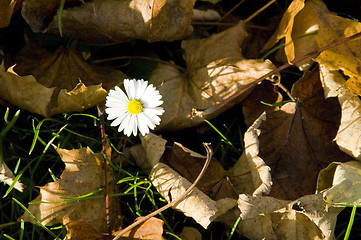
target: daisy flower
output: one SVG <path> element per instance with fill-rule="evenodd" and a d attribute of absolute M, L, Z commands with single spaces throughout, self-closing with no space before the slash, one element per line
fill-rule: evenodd
<path fill-rule="evenodd" d="M 107 120 L 114 120 L 111 124 L 111 126 L 119 126 L 118 130 L 119 132 L 124 131 L 125 135 L 129 136 L 132 134 L 136 137 L 138 130 L 143 135 L 149 133 L 149 129 L 153 129 L 159 124 L 161 120 L 159 116 L 163 114 L 164 110 L 160 106 L 163 102 L 161 99 L 162 97 L 159 92 L 153 85 L 142 79 L 141 80 L 131 79 L 124 79 L 124 86 L 126 93 L 123 92 L 117 85 L 114 90 L 110 90 L 105 103 L 106 108 L 105 111 L 108 115 Z"/>

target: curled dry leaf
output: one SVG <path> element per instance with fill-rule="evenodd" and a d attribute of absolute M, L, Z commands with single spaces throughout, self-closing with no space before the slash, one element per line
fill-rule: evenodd
<path fill-rule="evenodd" d="M 206 157 L 192 151 L 178 143 L 174 143 L 174 147 L 167 147 L 163 155 L 160 162 L 166 164 L 182 176 L 186 178 L 189 182 L 194 182 L 198 176 L 205 162 Z M 227 173 L 216 159 L 212 159 L 205 173 L 202 177 L 196 187 L 212 199 L 217 200 L 227 198 L 232 198 L 237 199 L 238 195 L 237 195 L 229 178 L 226 174 Z"/>
<path fill-rule="evenodd" d="M 121 1 L 115 0 L 95 0 L 85 3 L 80 6 L 66 9 L 63 11 L 61 20 L 63 35 L 73 38 L 92 44 L 110 44 L 127 41 L 134 39 L 142 39 L 150 42 L 159 41 L 172 41 L 182 39 L 191 33 L 193 29 L 190 23 L 192 19 L 195 0 L 172 1 L 160 0 L 125 0 Z M 58 33 L 58 20 L 56 15 L 47 28 L 45 32 Z"/>
<path fill-rule="evenodd" d="M 14 8 L 16 4 L 16 0 L 2 0 L 0 3 L 0 28 L 3 28 L 8 26 L 10 22 L 14 9 Z"/>
<path fill-rule="evenodd" d="M 206 229 L 212 221 L 232 208 L 236 205 L 236 200 L 232 199 L 222 199 L 215 201 L 210 198 L 196 187 L 195 187 L 191 193 L 184 198 L 184 199 L 174 206 L 174 208 L 182 212 L 187 216 L 191 217 L 199 224 Z M 165 164 L 159 163 L 154 166 L 150 174 L 150 179 L 157 190 L 162 196 L 164 198 L 169 202 L 176 199 L 180 196 L 190 187 L 191 183 L 175 171 Z"/>
<path fill-rule="evenodd" d="M 236 193 L 241 194 L 239 193 L 251 194 L 255 192 L 255 189 L 249 164 L 244 150 L 242 154 L 240 157 L 234 165 L 227 171 L 227 175 L 228 175 L 233 185 L 236 192 Z"/>
<path fill-rule="evenodd" d="M 322 194 L 308 195 L 294 201 L 281 200 L 271 197 L 257 196 L 253 196 L 245 194 L 240 194 L 238 201 L 238 206 L 240 211 L 241 221 L 237 227 L 237 231 L 250 239 L 283 239 L 287 240 L 298 239 L 302 240 L 317 239 L 334 239 L 334 230 L 337 218 L 340 208 L 326 208 L 326 203 L 323 201 Z"/>
<path fill-rule="evenodd" d="M 344 154 L 333 141 L 339 125 L 340 117 L 339 103 L 333 98 L 325 100 L 323 91 L 319 77 L 318 68 L 312 72 L 308 73 L 293 86 L 292 91 L 292 95 L 300 101 L 296 103 L 288 103 L 282 106 L 279 111 L 266 111 L 247 132 L 245 136 L 245 150 L 250 163 L 252 174 L 255 180 L 254 182 L 256 189 L 265 185 L 265 194 L 271 189 L 270 195 L 282 199 L 296 199 L 305 195 L 314 193 L 316 189 L 316 182 L 319 171 L 325 167 L 330 163 L 336 161 L 349 161 L 351 158 Z M 271 174 L 272 180 L 269 179 L 269 174 Z M 256 171 L 258 168 L 264 172 Z"/>
<path fill-rule="evenodd" d="M 134 158 L 137 165 L 138 166 L 144 169 L 149 169 L 155 166 L 160 160 L 166 148 L 166 145 L 167 141 L 161 137 L 152 133 L 149 133 L 144 136 L 140 135 L 140 139 L 142 144 L 135 145 L 129 148 L 130 152 L 130 153 L 133 158 Z"/>
<path fill-rule="evenodd" d="M 31 28 L 33 32 L 41 32 L 49 23 L 53 17 L 57 12 L 60 6 L 60 1 L 56 0 L 24 0 L 22 8 L 22 15 L 25 20 Z M 65 5 L 69 5 L 77 4 L 79 5 L 83 0 L 65 0 Z"/>
<path fill-rule="evenodd" d="M 320 172 L 319 181 L 317 190 L 323 194 L 324 199 L 327 204 L 339 206 L 346 205 L 360 205 L 361 201 L 361 196 L 360 192 L 361 184 L 361 177 L 360 173 L 361 169 L 361 162 L 357 161 L 352 161 L 344 163 L 334 162 L 328 168 L 324 169 Z"/>
<path fill-rule="evenodd" d="M 186 191 L 199 174 L 205 161 L 206 157 L 190 150 L 177 143 L 172 147 L 164 148 L 165 140 L 153 134 L 149 134 L 142 138 L 142 141 L 144 154 L 136 155 L 132 155 L 138 158 L 148 158 L 152 164 L 155 164 L 152 169 L 150 175 L 150 179 L 157 190 L 168 202 L 175 200 Z M 173 207 L 183 212 L 187 216 L 194 218 L 197 222 L 205 228 L 216 218 L 235 206 L 237 196 L 229 179 L 226 175 L 226 172 L 218 162 L 212 160 L 207 170 L 198 184 L 186 198 Z M 144 162 L 144 160 L 137 159 L 136 161 Z M 137 148 L 138 153 L 141 150 Z M 212 195 L 208 197 L 206 194 Z"/>
<path fill-rule="evenodd" d="M 271 107 L 264 104 L 260 101 L 271 104 L 278 102 L 282 100 L 282 95 L 273 88 L 275 88 L 272 83 L 268 81 L 263 81 L 260 85 L 256 86 L 250 95 L 241 102 L 242 106 L 242 110 L 245 123 L 247 127 L 251 126 L 253 123 L 265 110 L 269 110 Z"/>
<path fill-rule="evenodd" d="M 93 225 L 98 230 L 102 232 L 107 232 L 106 221 L 106 213 L 105 209 L 104 198 L 84 199 L 78 199 L 77 201 L 69 200 L 99 190 L 104 184 L 104 174 L 102 153 L 93 155 L 89 149 L 85 148 L 71 150 L 59 149 L 56 149 L 65 165 L 65 169 L 57 182 L 51 182 L 40 188 L 40 195 L 29 204 L 29 210 L 43 225 L 53 225 L 59 223 L 66 224 L 78 220 L 86 221 Z M 117 202 L 117 198 L 110 198 L 111 213 L 110 215 L 113 226 L 119 226 L 119 207 Z M 20 217 L 25 221 L 35 223 L 35 221 L 26 213 Z M 110 173 L 107 181 L 113 181 Z M 116 189 L 110 188 L 110 193 Z M 104 194 L 103 190 L 100 194 Z"/>
<path fill-rule="evenodd" d="M 76 220 L 68 223 L 65 225 L 67 230 L 67 234 L 64 240 L 85 240 L 83 239 L 92 240 L 105 240 L 107 239 L 104 235 L 88 222 L 80 220 Z"/>
<path fill-rule="evenodd" d="M 157 218 L 153 217 L 152 217 L 140 225 L 134 228 L 122 235 L 123 236 L 119 239 L 130 240 L 138 240 L 142 239 L 153 240 L 165 240 L 162 236 L 163 232 L 163 221 Z M 135 220 L 136 221 L 137 221 L 141 219 L 141 217 Z M 117 236 L 117 231 L 113 235 Z"/>
<path fill-rule="evenodd" d="M 176 142 L 175 142 L 173 147 L 165 147 L 166 140 L 154 134 L 151 133 L 141 137 L 142 145 L 137 145 L 130 148 L 130 152 L 137 164 L 144 168 L 154 167 L 159 162 L 166 164 L 187 180 L 191 182 L 195 181 L 202 169 L 206 159 L 206 157 L 195 152 L 187 148 Z M 197 185 L 197 188 L 206 194 L 211 198 L 215 200 L 226 198 L 232 198 L 237 199 L 238 196 L 235 191 L 230 179 L 227 175 L 227 173 L 216 159 L 212 159 L 205 173 Z"/>
<path fill-rule="evenodd" d="M 240 23 L 222 32 L 205 39 L 197 39 L 187 40 L 182 42 L 182 47 L 185 51 L 184 56 L 188 69 L 187 73 L 182 73 L 179 69 L 169 65 L 159 64 L 157 68 L 151 74 L 149 81 L 157 86 L 163 97 L 164 102 L 163 106 L 165 110 L 162 120 L 157 130 L 178 130 L 197 125 L 205 119 L 210 119 L 229 109 L 244 99 L 250 92 L 247 85 L 253 82 L 258 78 L 276 68 L 269 60 L 264 61 L 260 59 L 245 59 L 242 55 L 240 45 L 247 35 L 242 21 Z M 240 92 L 245 92 L 235 100 L 231 97 Z"/>
<path fill-rule="evenodd" d="M 335 206 L 351 206 L 360 205 L 361 201 L 361 196 L 360 192 L 361 184 L 361 177 L 360 173 L 361 169 L 361 163 L 358 161 L 352 161 L 344 163 L 337 163 L 337 162 L 330 164 L 330 166 L 320 172 L 319 182 L 317 190 L 322 193 L 326 203 Z"/>
<path fill-rule="evenodd" d="M 320 72 L 321 80 L 325 90 L 326 97 L 332 97 L 337 96 L 341 107 L 341 121 L 335 140 L 340 149 L 351 156 L 357 159 L 357 160 L 361 160 L 361 142 L 360 138 L 361 134 L 361 103 L 360 98 L 356 95 L 347 87 L 347 83 L 342 74 L 335 70 L 330 70 L 320 63 Z"/>
<path fill-rule="evenodd" d="M 192 227 L 183 227 L 182 231 L 180 235 L 181 239 L 184 240 L 202 240 L 202 234 L 196 229 Z"/>
<path fill-rule="evenodd" d="M 14 183 L 15 177 L 15 176 L 13 173 L 5 163 L 0 159 L 0 181 L 1 181 L 9 185 L 10 186 Z M 14 188 L 16 189 L 21 192 L 22 192 L 24 188 L 24 184 L 22 184 L 19 180 L 15 183 Z"/>
<path fill-rule="evenodd" d="M 67 229 L 67 234 L 64 240 L 108 240 L 113 239 L 113 237 L 102 233 L 89 223 L 85 221 L 77 220 L 78 221 L 73 221 L 65 225 Z M 162 234 L 163 232 L 163 221 L 154 217 L 147 220 L 139 226 L 125 233 L 120 239 L 127 240 L 136 240 L 140 239 L 155 240 L 163 240 Z M 117 235 L 117 232 L 114 232 L 113 235 Z"/>
<path fill-rule="evenodd" d="M 82 111 L 104 101 L 107 94 L 106 90 L 122 82 L 126 75 L 118 71 L 89 64 L 77 53 L 73 50 L 60 47 L 57 51 L 50 53 L 42 49 L 34 48 L 29 53 L 26 48 L 21 55 L 15 60 L 16 66 L 10 67 L 6 72 L 3 64 L 0 69 L 0 83 L 3 87 L 0 90 L 0 96 L 11 103 L 29 111 L 37 113 L 44 116 L 50 116 L 59 113 L 75 111 Z M 9 59 L 7 64 L 13 60 Z"/>
<path fill-rule="evenodd" d="M 278 29 L 265 47 L 268 48 L 272 46 L 280 39 L 284 37 L 286 42 L 285 51 L 288 61 L 292 61 L 296 58 L 331 44 L 339 40 L 353 35 L 357 33 L 361 32 L 361 23 L 355 20 L 338 16 L 337 14 L 329 11 L 324 3 L 320 0 L 305 1 L 305 5 L 302 0 L 294 0 L 291 4 L 284 16 Z M 331 70 L 342 70 L 344 74 L 350 77 L 349 82 L 351 89 L 361 95 L 361 68 L 359 62 L 361 55 L 361 51 L 359 47 L 361 40 L 357 39 L 355 40 L 346 42 L 342 44 L 324 51 L 317 57 L 318 61 Z M 295 64 L 302 68 L 308 68 L 312 61 L 311 57 L 304 61 Z M 314 59 L 316 56 L 312 56 Z"/>

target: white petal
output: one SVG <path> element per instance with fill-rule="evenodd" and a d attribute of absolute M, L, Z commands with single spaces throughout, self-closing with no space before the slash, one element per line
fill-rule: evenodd
<path fill-rule="evenodd" d="M 129 100 L 125 93 L 117 86 L 116 85 L 115 90 L 114 96 L 115 96 L 120 99 L 124 101 L 129 101 Z"/>
<path fill-rule="evenodd" d="M 114 126 L 112 127 L 116 126 L 120 125 L 120 124 L 123 120 L 124 116 L 123 118 L 118 117 L 116 118 L 115 119 L 113 122 L 111 122 L 110 126 Z"/>
<path fill-rule="evenodd" d="M 125 85 L 124 84 L 125 88 L 125 89 L 130 100 L 136 99 L 135 98 L 135 84 L 136 80 L 134 79 L 130 80 L 129 79 L 127 86 Z"/>
<path fill-rule="evenodd" d="M 156 101 L 148 99 L 148 101 L 142 101 L 145 108 L 154 108 L 159 106 L 163 104 L 163 101 Z"/>
<path fill-rule="evenodd" d="M 120 125 L 118 129 L 119 133 L 120 132 L 124 130 L 125 133 L 125 128 L 128 127 L 130 118 L 130 114 L 126 114 L 125 118 L 124 119 Z"/>
<path fill-rule="evenodd" d="M 124 120 L 125 118 L 129 113 L 125 112 L 124 113 L 118 114 L 114 121 L 111 123 L 111 126 L 117 126 L 121 124 Z"/>
<path fill-rule="evenodd" d="M 153 125 L 149 120 L 143 113 L 139 113 L 137 116 L 138 123 L 138 127 L 140 132 L 143 136 L 148 133 L 149 133 L 149 126 L 151 126 Z"/>
<path fill-rule="evenodd" d="M 123 83 L 126 93 L 126 94 L 128 97 L 129 99 L 129 90 L 130 80 L 128 79 L 124 79 Z"/>
<path fill-rule="evenodd" d="M 136 90 L 135 99 L 140 99 L 144 93 L 147 87 L 148 83 L 148 82 L 143 80 L 143 79 L 139 80 L 138 79 L 136 86 Z"/>
<path fill-rule="evenodd" d="M 105 102 L 106 107 L 120 107 L 122 106 L 126 108 L 129 102 L 129 100 L 125 101 L 121 99 L 106 98 L 106 104 Z"/>
<path fill-rule="evenodd" d="M 136 120 L 135 115 L 131 114 L 130 115 L 129 121 L 127 126 L 124 130 L 124 133 L 128 136 L 130 136 L 134 130 L 134 126 L 136 125 Z M 136 133 L 135 134 L 136 136 Z"/>
<path fill-rule="evenodd" d="M 113 115 L 117 116 L 123 113 L 129 112 L 126 110 L 128 109 L 122 108 L 106 108 L 106 113 L 109 115 Z"/>
<path fill-rule="evenodd" d="M 149 109 L 145 109 L 143 112 L 146 117 L 153 123 L 151 124 L 157 125 L 159 124 L 161 119 L 155 114 L 154 113 L 154 112 Z"/>
<path fill-rule="evenodd" d="M 149 98 L 151 95 L 156 89 L 153 87 L 152 88 L 149 84 L 149 86 L 147 86 L 142 96 L 142 99 L 149 99 Z"/>
<path fill-rule="evenodd" d="M 137 115 L 132 115 L 131 117 L 132 121 L 131 119 L 133 126 L 133 135 L 135 136 L 137 135 L 138 127 L 138 122 Z"/>
<path fill-rule="evenodd" d="M 157 107 L 155 108 L 147 108 L 146 110 L 148 114 L 156 115 L 160 115 L 159 116 L 163 114 L 164 113 L 164 109 L 161 107 Z"/>

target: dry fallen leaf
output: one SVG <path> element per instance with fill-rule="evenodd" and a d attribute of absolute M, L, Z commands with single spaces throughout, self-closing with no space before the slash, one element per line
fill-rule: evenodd
<path fill-rule="evenodd" d="M 65 225 L 67 230 L 67 234 L 64 240 L 85 240 L 83 239 L 92 240 L 103 240 L 110 239 L 105 236 L 93 226 L 89 223 L 85 221 L 80 220 L 76 220 L 68 223 Z"/>
<path fill-rule="evenodd" d="M 15 179 L 15 175 L 13 173 L 5 163 L 0 159 L 0 181 L 1 181 L 9 185 L 10 186 L 12 185 Z M 22 192 L 24 188 L 24 184 L 22 184 L 19 180 L 15 183 L 14 188 L 16 189 L 21 192 Z"/>
<path fill-rule="evenodd" d="M 78 220 L 86 221 L 93 225 L 98 230 L 102 232 L 106 232 L 106 220 L 105 202 L 104 198 L 86 199 L 80 199 L 76 201 L 66 201 L 70 198 L 75 198 L 98 190 L 104 186 L 104 178 L 103 159 L 101 154 L 97 154 L 93 155 L 89 149 L 85 148 L 71 150 L 67 150 L 58 148 L 56 149 L 65 165 L 65 169 L 57 182 L 51 182 L 40 188 L 40 195 L 30 203 L 28 209 L 41 223 L 48 226 L 58 223 L 66 224 Z M 119 226 L 119 207 L 117 202 L 117 198 L 110 198 L 111 214 L 112 223 L 114 227 Z M 25 221 L 35 223 L 35 221 L 26 213 L 20 218 Z M 113 181 L 110 173 L 107 181 Z M 115 190 L 110 187 L 110 191 Z M 103 190 L 100 194 L 104 194 Z"/>
<path fill-rule="evenodd" d="M 16 4 L 16 0 L 2 0 L 0 3 L 0 28 L 3 28 L 8 26 L 10 22 L 13 12 L 14 8 Z"/>
<path fill-rule="evenodd" d="M 190 34 L 193 29 L 190 23 L 192 19 L 195 0 L 172 1 L 160 0 L 126 0 L 122 1 L 112 0 L 94 0 L 92 1 L 83 3 L 81 6 L 65 9 L 62 14 L 61 22 L 62 24 L 62 30 L 64 35 L 78 40 L 92 44 L 110 44 L 127 41 L 134 39 L 142 39 L 150 42 L 159 41 L 172 41 L 182 39 Z M 58 20 L 56 15 L 47 28 L 45 32 L 58 33 Z"/>
<path fill-rule="evenodd" d="M 178 143 L 174 143 L 174 146 L 166 148 L 160 162 L 166 164 L 182 176 L 186 178 L 189 182 L 194 182 L 197 177 L 201 171 L 205 162 L 206 157 L 192 151 L 186 148 Z M 226 174 L 226 172 L 221 165 L 216 159 L 212 159 L 205 173 L 202 177 L 197 185 L 197 188 L 214 200 L 217 200 L 225 198 L 232 198 L 237 199 L 238 195 L 237 195 L 229 178 Z"/>
<path fill-rule="evenodd" d="M 238 201 L 238 206 L 240 211 L 241 221 L 237 227 L 237 231 L 251 240 L 256 239 L 282 239 L 289 240 L 298 239 L 302 240 L 319 239 L 334 239 L 334 230 L 337 218 L 340 208 L 326 208 L 326 203 L 323 201 L 322 194 L 312 195 L 308 195 L 294 201 L 289 201 L 281 200 L 271 197 L 255 196 L 240 194 Z"/>
<path fill-rule="evenodd" d="M 166 141 L 162 138 L 153 134 L 149 134 L 141 138 L 142 145 L 133 146 L 130 151 L 137 163 L 144 167 L 149 166 L 153 167 L 149 176 L 150 179 L 157 190 L 168 202 L 173 201 L 185 192 L 199 174 L 204 164 L 206 157 L 190 150 L 177 143 L 172 147 L 165 147 Z M 187 216 L 194 218 L 194 220 L 205 228 L 216 218 L 235 206 L 237 195 L 230 180 L 222 166 L 213 158 L 207 170 L 193 191 L 183 200 L 173 207 L 182 212 Z"/>
<path fill-rule="evenodd" d="M 182 212 L 187 216 L 191 217 L 199 224 L 206 229 L 212 221 L 232 208 L 236 205 L 236 200 L 227 198 L 214 201 L 196 187 L 195 187 L 191 193 L 187 195 L 184 199 L 174 206 L 174 208 Z M 191 183 L 175 171 L 165 164 L 159 163 L 153 167 L 149 177 L 158 192 L 169 202 L 176 199 L 180 196 L 190 187 Z"/>
<path fill-rule="evenodd" d="M 275 69 L 274 65 L 268 60 L 264 61 L 260 59 L 245 59 L 242 55 L 242 51 L 240 45 L 247 35 L 242 21 L 240 23 L 222 32 L 205 39 L 195 39 L 183 41 L 182 46 L 185 52 L 184 57 L 188 68 L 187 73 L 183 73 L 177 68 L 171 65 L 159 64 L 155 70 L 151 74 L 149 81 L 157 86 L 163 97 L 164 102 L 163 106 L 165 110 L 162 120 L 157 130 L 178 130 L 197 125 L 205 119 L 210 119 L 229 109 L 246 97 L 251 92 L 245 90 L 246 86 L 265 74 Z M 245 91 L 238 99 L 231 99 L 235 94 Z"/>
<path fill-rule="evenodd" d="M 163 240 L 162 234 L 163 232 L 163 221 L 157 218 L 152 217 L 137 227 L 129 231 L 122 235 L 119 239 L 128 240 L 138 240 L 142 239 L 149 240 Z M 108 240 L 113 239 L 113 237 L 102 233 L 89 223 L 84 221 L 78 221 L 74 221 L 67 224 L 66 225 L 67 230 L 67 234 L 64 240 Z M 113 233 L 114 236 L 121 230 Z"/>
<path fill-rule="evenodd" d="M 22 8 L 22 15 L 25 20 L 31 28 L 33 32 L 39 32 L 43 30 L 49 23 L 58 10 L 60 5 L 60 1 L 56 0 L 24 0 Z M 65 5 L 73 4 L 78 6 L 83 0 L 65 0 Z"/>
<path fill-rule="evenodd" d="M 144 222 L 140 225 L 136 227 L 122 235 L 123 236 L 119 239 L 128 240 L 136 240 L 140 239 L 153 240 L 165 240 L 162 236 L 163 232 L 163 221 L 157 218 L 153 217 Z M 136 218 L 135 222 L 141 219 L 141 217 L 137 219 Z M 112 234 L 116 236 L 116 232 Z"/>
<path fill-rule="evenodd" d="M 322 193 L 325 201 L 327 204 L 339 206 L 346 205 L 350 206 L 355 205 L 360 205 L 361 201 L 360 186 L 361 188 L 361 162 L 357 161 L 349 161 L 351 162 L 341 163 L 334 162 L 327 168 L 321 171 L 320 174 L 318 187 L 318 191 Z"/>
<path fill-rule="evenodd" d="M 305 4 L 305 0 L 296 0 L 292 1 L 282 18 L 278 28 L 265 45 L 263 49 L 263 51 L 269 49 L 273 46 L 280 40 L 285 37 L 285 41 L 288 45 L 285 46 L 285 50 L 286 54 L 289 58 L 289 62 L 290 61 L 294 59 L 294 44 L 292 40 L 292 36 L 291 36 L 294 25 L 295 16 L 304 8 Z"/>
<path fill-rule="evenodd" d="M 77 53 L 73 50 L 60 47 L 57 51 L 50 53 L 44 50 L 36 48 L 24 50 L 23 55 L 19 56 L 16 60 L 10 59 L 6 62 L 15 62 L 17 66 L 9 68 L 6 72 L 3 64 L 0 69 L 0 84 L 3 86 L 0 90 L 0 96 L 11 103 L 29 111 L 37 113 L 44 116 L 50 116 L 59 113 L 78 111 L 82 111 L 104 101 L 107 94 L 106 90 L 122 82 L 126 75 L 118 71 L 89 64 Z"/>
<path fill-rule="evenodd" d="M 339 102 L 341 106 L 341 121 L 335 140 L 340 149 L 351 156 L 361 161 L 361 143 L 360 139 L 361 125 L 361 102 L 360 98 L 356 95 L 352 93 L 346 85 L 346 81 L 343 75 L 339 72 L 335 70 L 330 70 L 324 66 L 325 65 L 320 64 L 320 75 L 321 79 L 325 92 L 326 97 L 338 97 Z"/>
<path fill-rule="evenodd" d="M 181 239 L 184 240 L 202 240 L 202 234 L 196 229 L 192 227 L 183 227 L 182 231 L 180 235 Z"/>
<path fill-rule="evenodd" d="M 260 85 L 256 86 L 250 95 L 241 102 L 244 121 L 247 127 L 251 126 L 256 119 L 266 110 L 269 110 L 271 107 L 264 104 L 260 101 L 271 104 L 282 101 L 282 95 L 274 89 L 274 87 L 271 82 L 267 81 L 263 81 Z"/>
<path fill-rule="evenodd" d="M 131 147 L 130 147 L 129 151 L 132 157 L 134 158 L 136 165 L 144 169 L 149 169 L 155 166 L 160 160 L 166 148 L 166 145 L 167 141 L 160 136 L 156 135 L 152 133 L 149 133 L 144 136 L 140 135 L 141 144 L 135 145 Z"/>
<path fill-rule="evenodd" d="M 361 31 L 361 23 L 355 20 L 341 17 L 334 13 L 329 11 L 324 3 L 320 0 L 307 0 L 303 6 L 300 0 L 294 0 L 284 16 L 285 20 L 288 19 L 288 25 L 280 24 L 279 29 L 269 41 L 265 48 L 268 48 L 275 44 L 278 40 L 284 37 L 286 42 L 285 51 L 288 61 L 291 61 L 298 57 L 329 45 L 339 40 L 353 35 Z M 331 70 L 342 70 L 344 74 L 350 77 L 349 83 L 349 87 L 359 94 L 361 94 L 361 68 L 359 62 L 361 56 L 361 52 L 359 46 L 361 40 L 357 39 L 342 44 L 324 51 L 317 57 L 317 61 L 321 63 Z M 307 60 L 297 63 L 296 65 L 306 69 L 313 61 L 309 57 Z M 292 8 L 294 5 L 299 7 Z M 311 56 L 314 58 L 317 56 Z"/>
<path fill-rule="evenodd" d="M 279 111 L 266 111 L 255 123 L 256 126 L 251 127 L 247 132 L 245 136 L 245 150 L 250 163 L 252 174 L 254 177 L 254 185 L 257 187 L 267 186 L 259 192 L 265 191 L 266 193 L 271 190 L 270 195 L 280 199 L 296 199 L 305 195 L 314 193 L 316 190 L 316 182 L 319 171 L 332 162 L 337 161 L 343 162 L 352 159 L 338 149 L 338 147 L 333 141 L 339 125 L 340 114 L 339 105 L 335 98 L 325 99 L 319 76 L 318 68 L 310 73 L 306 73 L 304 77 L 294 84 L 292 91 L 292 95 L 300 101 L 296 103 L 288 103 L 282 106 Z M 254 171 L 259 168 L 264 171 Z M 271 173 L 271 179 L 268 177 Z"/>
<path fill-rule="evenodd" d="M 229 177 L 237 194 L 245 193 L 246 194 L 252 194 L 256 191 L 252 177 L 251 170 L 244 150 L 242 154 L 235 164 L 226 172 Z M 267 171 L 268 173 L 268 168 Z"/>

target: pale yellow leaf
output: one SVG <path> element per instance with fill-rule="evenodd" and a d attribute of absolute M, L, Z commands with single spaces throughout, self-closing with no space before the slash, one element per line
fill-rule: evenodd
<path fill-rule="evenodd" d="M 196 229 L 192 227 L 183 227 L 182 231 L 180 235 L 181 239 L 184 240 L 202 240 L 202 234 Z"/>
<path fill-rule="evenodd" d="M 250 163 L 251 172 L 254 177 L 253 183 L 258 190 L 252 194 L 264 193 L 268 193 L 272 196 L 281 199 L 296 199 L 302 196 L 314 193 L 316 188 L 318 172 L 334 161 L 340 161 L 345 162 L 353 159 L 342 152 L 333 140 L 336 135 L 340 122 L 340 114 L 339 105 L 336 99 L 332 98 L 325 99 L 323 90 L 319 76 L 319 72 L 317 68 L 314 71 L 306 73 L 300 80 L 293 85 L 292 94 L 298 101 L 285 104 L 278 110 L 271 109 L 262 114 L 249 129 L 245 135 L 245 151 Z"/>
<path fill-rule="evenodd" d="M 324 86 L 327 91 L 327 97 L 336 96 L 338 97 L 338 100 L 341 106 L 341 120 L 340 124 L 335 140 L 340 149 L 356 159 L 361 160 L 361 102 L 359 97 L 351 92 L 345 85 L 346 81 L 341 73 L 335 70 L 330 70 L 321 64 L 320 67 L 320 72 L 321 80 Z"/>
<path fill-rule="evenodd" d="M 195 187 L 191 193 L 183 200 L 174 206 L 174 208 L 182 212 L 187 216 L 191 217 L 199 224 L 205 228 L 207 228 L 212 221 L 217 217 L 223 214 L 236 205 L 236 201 L 233 199 L 224 199 L 217 201 L 211 199 L 196 187 Z M 190 182 L 168 166 L 162 163 L 159 163 L 154 166 L 150 174 L 150 178 L 157 191 L 169 202 L 176 199 L 186 191 L 191 184 Z"/>
<path fill-rule="evenodd" d="M 177 68 L 171 65 L 160 64 L 151 74 L 149 81 L 157 86 L 163 97 L 164 102 L 163 106 L 165 110 L 160 124 L 157 129 L 160 130 L 177 130 L 197 125 L 205 119 L 210 119 L 215 117 L 242 101 L 251 91 L 246 86 L 253 82 L 258 78 L 275 69 L 275 66 L 268 60 L 264 61 L 260 59 L 245 59 L 242 54 L 241 44 L 247 35 L 243 22 L 241 22 L 236 25 L 220 33 L 216 34 L 204 39 L 196 39 L 186 40 L 182 42 L 182 47 L 185 51 L 183 57 L 186 62 L 188 70 L 186 74 L 182 72 Z M 232 98 L 241 92 L 238 98 Z"/>
<path fill-rule="evenodd" d="M 97 154 L 93 155 L 89 149 L 85 148 L 71 150 L 67 150 L 58 148 L 57 151 L 65 164 L 65 168 L 59 180 L 55 182 L 51 182 L 40 188 L 40 194 L 37 198 L 33 200 L 28 209 L 43 225 L 53 225 L 59 223 L 66 224 L 77 220 L 81 220 L 89 222 L 98 230 L 102 232 L 106 232 L 106 215 L 104 198 L 85 199 L 76 201 L 67 201 L 67 199 L 76 197 L 99 190 L 105 184 L 104 179 L 103 159 L 101 154 Z M 112 209 L 111 217 L 115 228 L 119 222 L 119 212 L 117 198 L 111 198 L 110 204 Z M 35 221 L 26 213 L 20 218 L 25 221 L 35 223 Z M 110 173 L 107 181 L 113 181 Z M 115 189 L 110 188 L 110 192 L 115 191 Z M 97 194 L 104 194 L 104 190 L 102 192 Z"/>
<path fill-rule="evenodd" d="M 344 163 L 340 163 L 334 162 L 330 167 L 320 174 L 320 180 L 325 182 L 324 178 L 328 179 L 330 175 L 333 177 L 332 182 L 327 182 L 331 185 L 328 186 L 324 185 L 321 187 L 326 188 L 323 192 L 323 196 L 327 204 L 339 206 L 342 205 L 361 205 L 361 196 L 360 192 L 361 184 L 361 162 L 357 161 L 351 161 Z"/>
<path fill-rule="evenodd" d="M 323 201 L 322 194 L 312 195 L 308 195 L 294 201 L 280 200 L 272 197 L 262 196 L 255 196 L 240 194 L 238 201 L 238 206 L 240 210 L 240 215 L 242 219 L 237 227 L 237 231 L 251 240 L 256 239 L 283 239 L 288 240 L 299 239 L 303 240 L 316 239 L 334 239 L 334 230 L 338 214 L 341 208 L 330 208 L 326 209 L 326 203 Z"/>
<path fill-rule="evenodd" d="M 15 60 L 10 58 L 5 61 L 6 65 L 16 61 L 16 66 L 10 67 L 6 73 L 3 65 L 0 70 L 1 74 L 0 83 L 3 87 L 0 90 L 1 97 L 11 103 L 29 111 L 45 116 L 50 116 L 59 113 L 65 113 L 75 111 L 82 111 L 105 101 L 108 90 L 121 83 L 126 76 L 121 72 L 116 70 L 87 63 L 80 54 L 74 50 L 61 47 L 53 52 L 48 52 L 35 46 L 29 44 Z"/>
<path fill-rule="evenodd" d="M 92 44 L 110 44 L 128 41 L 134 39 L 142 39 L 150 42 L 161 41 L 173 41 L 182 39 L 192 33 L 193 28 L 191 25 L 195 0 L 170 1 L 162 0 L 125 0 L 121 1 L 115 0 L 96 0 L 84 3 L 80 6 L 66 9 L 63 11 L 61 20 L 63 35 L 73 38 Z M 55 16 L 47 28 L 46 32 L 58 33 L 58 16 Z"/>
<path fill-rule="evenodd" d="M 4 162 L 0 161 L 0 181 L 1 181 L 9 185 L 9 186 L 12 185 L 15 179 L 15 175 L 13 173 L 9 168 Z M 19 180 L 15 183 L 14 188 L 16 189 L 21 192 L 22 192 L 25 186 Z"/>
<path fill-rule="evenodd" d="M 16 0 L 3 0 L 1 1 L 0 2 L 0 28 L 3 28 L 8 26 L 10 22 L 13 12 L 16 2 Z"/>

